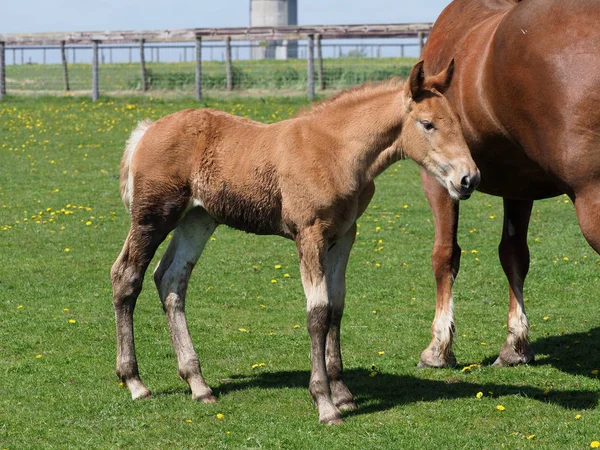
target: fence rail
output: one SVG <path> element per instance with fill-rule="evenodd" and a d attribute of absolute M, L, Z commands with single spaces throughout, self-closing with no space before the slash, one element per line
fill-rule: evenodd
<path fill-rule="evenodd" d="M 315 93 L 315 74 L 318 78 L 318 88 L 324 89 L 323 40 L 337 40 L 343 42 L 328 46 L 338 49 L 338 57 L 342 55 L 342 47 L 351 39 L 361 41 L 379 39 L 378 43 L 371 46 L 371 52 L 377 47 L 377 57 L 389 44 L 382 44 L 383 39 L 411 39 L 416 42 L 397 44 L 403 57 L 405 48 L 417 47 L 420 55 L 425 38 L 431 30 L 432 24 L 424 23 L 407 24 L 300 26 L 235 28 L 201 28 L 172 30 L 93 32 L 0 34 L 0 100 L 4 98 L 7 86 L 6 71 L 7 61 L 6 54 L 12 50 L 12 66 L 17 65 L 17 51 L 20 51 L 20 65 L 26 65 L 24 52 L 40 51 L 45 65 L 47 52 L 59 52 L 63 89 L 68 92 L 75 84 L 69 80 L 69 69 L 83 71 L 75 67 L 76 52 L 91 52 L 91 93 L 94 100 L 99 97 L 102 80 L 100 66 L 106 63 L 105 52 L 109 53 L 109 63 L 113 63 L 113 51 L 126 50 L 129 54 L 127 60 L 132 65 L 134 50 L 139 49 L 139 80 L 135 90 L 147 91 L 152 84 L 149 78 L 153 74 L 148 68 L 146 52 L 150 52 L 150 63 L 158 62 L 160 49 L 183 49 L 183 63 L 187 62 L 190 49 L 190 64 L 177 77 L 188 79 L 187 72 L 193 67 L 196 98 L 201 100 L 203 92 L 203 53 L 210 52 L 210 61 L 215 48 L 221 48 L 224 66 L 225 90 L 234 90 L 236 76 L 240 78 L 240 70 L 233 67 L 232 47 L 236 49 L 235 57 L 239 60 L 239 49 L 249 48 L 250 59 L 281 58 L 280 48 L 286 52 L 284 58 L 297 59 L 299 48 L 301 57 L 306 57 L 306 77 L 299 75 L 297 61 L 294 65 L 295 69 L 286 68 L 288 77 L 305 81 L 308 96 L 311 100 Z M 362 44 L 357 44 L 354 56 L 364 57 Z M 207 73 L 206 80 L 214 82 Z M 32 82 L 27 77 L 23 84 Z M 68 63 L 69 54 L 73 55 Z"/>

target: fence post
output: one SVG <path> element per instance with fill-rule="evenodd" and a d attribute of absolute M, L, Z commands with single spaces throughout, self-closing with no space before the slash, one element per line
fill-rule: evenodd
<path fill-rule="evenodd" d="M 424 33 L 422 32 L 418 32 L 419 50 L 419 57 L 421 57 L 423 51 L 424 43 Z"/>
<path fill-rule="evenodd" d="M 322 46 L 322 41 L 321 36 L 319 33 L 316 38 L 317 46 L 317 65 L 318 75 L 319 89 L 324 91 L 325 87 L 325 81 L 323 75 L 323 69 Z"/>
<path fill-rule="evenodd" d="M 147 76 L 147 74 L 145 59 L 145 40 L 141 38 L 140 45 L 140 57 L 141 73 L 142 85 L 142 89 L 145 93 L 148 89 Z"/>
<path fill-rule="evenodd" d="M 225 53 L 226 59 L 226 68 L 227 86 L 227 90 L 230 91 L 233 89 L 233 76 L 231 52 L 231 37 L 227 35 L 226 42 L 226 49 Z"/>
<path fill-rule="evenodd" d="M 66 56 L 65 41 L 61 41 L 60 46 L 61 57 L 62 63 L 63 75 L 65 91 L 69 91 L 70 90 L 68 74 L 67 60 Z"/>
<path fill-rule="evenodd" d="M 202 40 L 201 36 L 196 36 L 196 71 L 195 75 L 196 93 L 196 100 L 199 101 L 202 99 L 202 73 L 201 69 L 202 49 Z"/>
<path fill-rule="evenodd" d="M 5 60 L 5 42 L 0 41 L 0 101 L 4 100 L 6 93 L 6 76 L 5 65 L 6 67 Z"/>
<path fill-rule="evenodd" d="M 99 41 L 95 40 L 92 43 L 92 101 L 95 102 L 98 100 L 99 96 Z"/>
<path fill-rule="evenodd" d="M 313 100 L 315 91 L 314 86 L 314 37 L 313 33 L 308 35 L 307 68 L 307 92 L 308 100 L 311 101 Z"/>

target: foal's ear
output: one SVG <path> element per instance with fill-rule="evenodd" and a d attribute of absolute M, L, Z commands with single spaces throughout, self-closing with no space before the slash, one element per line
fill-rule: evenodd
<path fill-rule="evenodd" d="M 454 73 L 455 63 L 453 58 L 450 62 L 447 68 L 438 74 L 434 76 L 428 77 L 426 80 L 426 87 L 431 87 L 435 89 L 442 94 L 444 94 L 450 86 Z"/>
<path fill-rule="evenodd" d="M 423 89 L 424 85 L 425 78 L 424 71 L 424 62 L 425 61 L 421 60 L 413 67 L 410 73 L 407 85 L 410 91 L 410 98 L 414 99 L 419 96 Z"/>

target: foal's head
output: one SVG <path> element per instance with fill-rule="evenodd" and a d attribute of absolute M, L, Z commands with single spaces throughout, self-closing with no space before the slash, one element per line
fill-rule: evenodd
<path fill-rule="evenodd" d="M 454 59 L 447 68 L 435 76 L 425 77 L 422 60 L 413 67 L 404 89 L 406 112 L 400 139 L 404 153 L 426 169 L 447 189 L 452 198 L 456 200 L 468 198 L 480 181 L 480 174 L 472 158 L 462 133 L 460 119 L 454 108 L 443 94 L 450 85 L 454 70 Z"/>

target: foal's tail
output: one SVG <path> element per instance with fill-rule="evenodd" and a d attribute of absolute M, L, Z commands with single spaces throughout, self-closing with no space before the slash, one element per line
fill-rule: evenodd
<path fill-rule="evenodd" d="M 121 197 L 126 208 L 131 212 L 131 201 L 133 193 L 133 180 L 130 173 L 130 167 L 133 154 L 139 142 L 147 130 L 153 123 L 151 120 L 147 119 L 138 123 L 137 127 L 133 131 L 127 141 L 120 168 L 120 189 Z"/>

